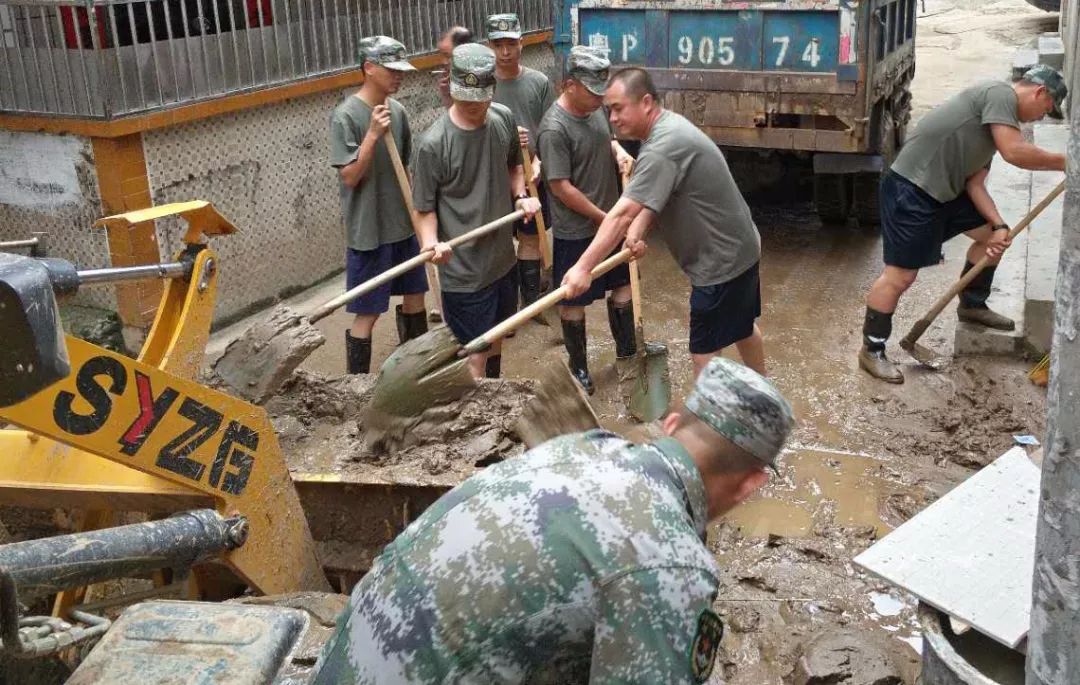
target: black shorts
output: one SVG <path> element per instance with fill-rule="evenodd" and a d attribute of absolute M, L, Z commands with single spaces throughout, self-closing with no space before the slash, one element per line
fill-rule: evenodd
<path fill-rule="evenodd" d="M 346 287 L 350 289 L 419 254 L 418 242 L 415 236 L 393 243 L 383 244 L 372 250 L 363 251 L 348 249 L 346 257 Z M 427 278 L 423 266 L 418 266 L 374 290 L 353 300 L 346 305 L 346 312 L 363 316 L 388 312 L 390 296 L 395 295 L 404 295 L 424 293 L 428 290 Z"/>
<path fill-rule="evenodd" d="M 518 305 L 517 286 L 517 270 L 516 265 L 503 276 L 488 286 L 476 292 L 442 292 L 443 318 L 459 342 L 464 345 L 478 337 L 515 313 Z"/>
<path fill-rule="evenodd" d="M 755 321 L 761 314 L 759 263 L 755 264 L 731 281 L 709 286 L 693 286 L 690 298 L 690 333 L 689 346 L 691 354 L 711 354 L 752 335 Z"/>
<path fill-rule="evenodd" d="M 586 306 L 597 300 L 604 298 L 606 293 L 620 287 L 629 285 L 630 281 L 629 265 L 624 263 L 592 281 L 590 288 L 580 296 L 563 300 L 560 304 L 564 306 Z M 554 241 L 553 256 L 553 283 L 560 283 L 567 272 L 578 260 L 592 242 L 592 238 L 576 239 L 564 239 L 556 237 Z M 621 249 L 617 247 L 613 254 Z"/>
<path fill-rule="evenodd" d="M 541 203 L 541 214 L 545 222 L 545 226 L 550 230 L 551 224 L 551 218 L 547 194 L 545 186 L 542 182 L 537 182 L 537 192 L 538 198 Z M 521 220 L 514 223 L 514 234 L 531 235 L 537 235 L 538 231 L 535 219 L 528 222 Z"/>
<path fill-rule="evenodd" d="M 884 264 L 906 269 L 918 269 L 939 264 L 942 260 L 942 246 L 944 242 L 964 232 L 985 225 L 988 221 L 978 212 L 966 191 L 952 201 L 941 203 L 913 183 L 893 171 L 889 171 L 881 178 L 879 195 Z"/>

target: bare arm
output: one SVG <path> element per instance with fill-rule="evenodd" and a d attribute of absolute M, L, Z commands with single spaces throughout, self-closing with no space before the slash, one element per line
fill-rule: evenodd
<path fill-rule="evenodd" d="M 439 241 L 437 233 L 437 213 L 433 212 L 416 212 L 415 230 L 421 251 L 433 250 L 435 254 L 431 262 L 442 264 L 449 260 L 452 250 L 447 244 Z"/>
<path fill-rule="evenodd" d="M 575 297 L 586 291 L 592 283 L 591 271 L 596 265 L 610 254 L 623 238 L 645 207 L 623 195 L 606 215 L 589 246 L 576 263 L 565 275 L 562 284 L 568 288 L 568 297 Z"/>
<path fill-rule="evenodd" d="M 985 184 L 989 169 L 982 169 L 966 180 L 966 192 L 978 211 L 991 225 L 1004 224 L 1002 217 L 987 189 Z"/>
<path fill-rule="evenodd" d="M 616 160 L 620 173 L 626 175 L 631 173 L 635 159 L 621 146 L 617 139 L 612 139 L 611 144 L 612 153 Z"/>
<path fill-rule="evenodd" d="M 572 211 L 587 218 L 595 224 L 600 224 L 605 217 L 606 213 L 593 203 L 567 179 L 549 179 L 548 187 L 552 194 L 560 200 L 560 202 Z"/>
<path fill-rule="evenodd" d="M 522 163 L 509 168 L 511 188 L 512 193 L 516 197 L 526 194 L 527 191 L 524 170 Z"/>
<path fill-rule="evenodd" d="M 348 187 L 356 187 L 366 178 L 374 158 L 375 146 L 380 138 L 389 130 L 390 117 L 389 108 L 384 105 L 378 105 L 373 109 L 370 125 L 359 147 L 356 159 L 351 163 L 340 168 L 339 173 L 342 180 Z"/>
<path fill-rule="evenodd" d="M 1050 170 L 1065 171 L 1065 155 L 1050 152 L 1024 140 L 1020 130 L 1004 124 L 990 124 L 991 132 L 997 149 L 1005 160 L 1015 166 L 1030 170 Z"/>

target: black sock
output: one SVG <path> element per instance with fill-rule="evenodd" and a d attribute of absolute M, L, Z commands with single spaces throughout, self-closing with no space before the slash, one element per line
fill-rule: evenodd
<path fill-rule="evenodd" d="M 992 285 L 997 265 L 988 265 L 982 269 L 960 294 L 960 303 L 963 308 L 970 308 L 983 309 L 987 308 L 987 301 L 991 293 Z M 968 261 L 962 269 L 961 278 L 973 268 L 974 264 Z"/>
<path fill-rule="evenodd" d="M 863 336 L 864 344 L 869 351 L 876 352 L 885 351 L 886 342 L 892 333 L 892 313 L 882 313 L 867 306 L 865 316 L 863 330 Z"/>

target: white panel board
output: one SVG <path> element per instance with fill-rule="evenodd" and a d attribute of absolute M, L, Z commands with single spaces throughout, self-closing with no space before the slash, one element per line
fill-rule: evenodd
<path fill-rule="evenodd" d="M 1026 635 L 1029 629 L 1037 513 L 1039 498 L 1040 472 L 1021 447 L 1013 448 L 857 557 L 853 563 L 892 583 L 1009 647 L 1015 648 Z"/>

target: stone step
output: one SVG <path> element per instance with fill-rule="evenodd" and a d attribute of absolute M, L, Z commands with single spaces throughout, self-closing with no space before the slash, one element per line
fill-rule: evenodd
<path fill-rule="evenodd" d="M 1025 308 L 1025 344 L 1042 355 L 1049 351 L 1053 326 L 1054 293 L 1060 248 L 1062 225 L 1063 195 L 1045 209 L 1031 224 L 1027 256 Z M 1057 152 L 1065 152 L 1069 130 L 1067 125 L 1055 122 L 1035 124 L 1033 142 L 1040 147 Z M 1032 173 L 1031 205 L 1036 204 L 1066 177 L 1063 172 L 1040 171 Z"/>
<path fill-rule="evenodd" d="M 1024 231 L 1017 237 L 997 268 L 989 304 L 992 309 L 1016 321 L 1016 329 L 1012 331 L 1000 331 L 961 322 L 956 326 L 954 351 L 955 355 L 1015 355 L 1020 348 L 1024 330 L 1024 306 L 1028 243 L 1028 232 Z M 998 155 L 994 158 L 987 183 L 987 187 L 1004 219 L 1011 224 L 1019 222 L 1028 212 L 1031 202 L 1032 173 L 1009 164 Z M 946 262 L 956 265 L 957 278 L 964 263 L 966 250 L 971 243 L 968 239 L 958 238 L 945 243 Z M 954 307 L 949 307 L 941 316 L 954 314 Z"/>

